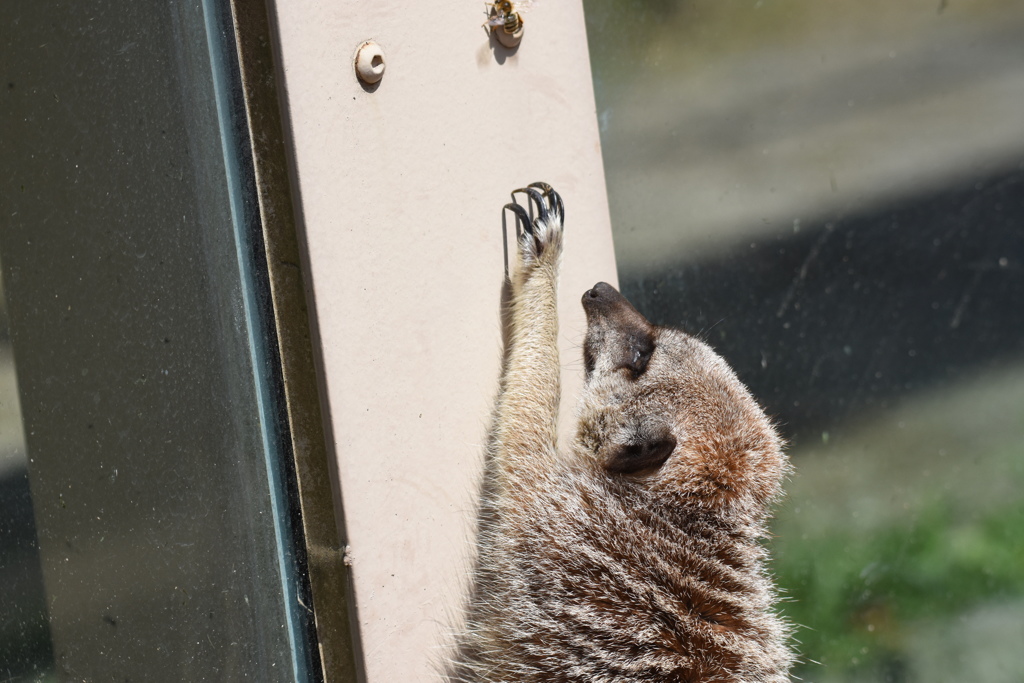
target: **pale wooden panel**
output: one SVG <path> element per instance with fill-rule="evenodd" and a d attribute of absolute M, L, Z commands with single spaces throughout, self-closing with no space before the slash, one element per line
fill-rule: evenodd
<path fill-rule="evenodd" d="M 481 447 L 498 376 L 501 343 L 499 303 L 503 273 L 502 208 L 510 189 L 535 180 L 549 181 L 560 191 L 567 207 L 566 248 L 561 289 L 564 413 L 569 419 L 582 377 L 581 344 L 584 322 L 579 296 L 598 280 L 615 281 L 615 269 L 582 8 L 578 0 L 541 0 L 526 16 L 526 35 L 516 53 L 492 48 L 482 27 L 483 4 L 469 0 L 445 3 L 367 3 L 301 0 L 278 3 L 277 18 L 301 207 L 322 357 L 329 417 L 352 558 L 360 628 L 369 682 L 431 680 L 443 655 L 444 632 L 458 611 L 473 525 L 473 502 L 482 459 Z M 386 74 L 376 91 L 366 91 L 355 79 L 351 62 L 358 43 L 373 38 L 386 52 Z"/>

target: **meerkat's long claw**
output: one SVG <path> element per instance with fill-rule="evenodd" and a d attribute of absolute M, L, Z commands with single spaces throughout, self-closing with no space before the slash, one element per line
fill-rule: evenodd
<path fill-rule="evenodd" d="M 532 222 L 528 213 L 524 207 L 516 203 L 512 202 L 505 205 L 503 208 L 510 210 L 514 213 L 522 224 L 526 233 L 532 235 L 534 234 Z"/>
<path fill-rule="evenodd" d="M 555 191 L 552 188 L 549 193 L 549 199 L 552 201 L 559 218 L 564 222 L 565 215 L 563 202 L 559 194 Z"/>
<path fill-rule="evenodd" d="M 550 211 L 550 206 L 546 198 L 543 193 L 531 187 L 521 188 L 515 192 L 521 192 L 528 195 L 531 200 L 536 204 L 537 219 L 543 221 L 547 221 Z"/>
<path fill-rule="evenodd" d="M 560 218 L 564 220 L 564 206 L 560 195 L 553 189 L 551 185 L 545 182 L 539 181 L 530 184 L 529 188 L 536 188 L 540 190 L 548 203 L 550 208 L 554 209 L 558 214 Z"/>

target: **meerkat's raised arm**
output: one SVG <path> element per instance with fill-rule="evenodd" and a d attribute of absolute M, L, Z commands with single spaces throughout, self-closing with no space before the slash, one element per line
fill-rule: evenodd
<path fill-rule="evenodd" d="M 557 284 L 562 245 L 564 212 L 560 196 L 547 184 L 535 183 L 517 192 L 525 193 L 533 202 L 536 216 L 533 220 L 521 205 L 508 204 L 524 227 L 517 241 L 517 256 L 511 279 L 509 347 L 497 403 L 493 437 L 492 472 L 500 489 L 530 486 L 535 483 L 535 475 L 551 467 L 556 457 L 557 419 L 560 397 L 560 369 L 558 347 Z"/>

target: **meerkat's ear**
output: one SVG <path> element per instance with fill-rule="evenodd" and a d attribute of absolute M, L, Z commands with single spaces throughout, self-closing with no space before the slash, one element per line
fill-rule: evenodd
<path fill-rule="evenodd" d="M 646 470 L 652 470 L 661 466 L 669 457 L 675 449 L 677 443 L 675 437 L 666 429 L 626 443 L 613 445 L 604 460 L 604 468 L 610 472 L 620 474 L 633 474 Z"/>

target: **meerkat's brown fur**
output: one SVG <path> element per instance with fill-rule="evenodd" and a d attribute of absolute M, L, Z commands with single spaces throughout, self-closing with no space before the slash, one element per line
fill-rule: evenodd
<path fill-rule="evenodd" d="M 549 186 L 537 183 L 528 191 L 536 205 L 536 220 L 526 220 L 511 284 L 510 335 L 488 454 L 477 547 L 477 562 L 463 626 L 445 676 L 452 683 L 489 682 L 788 682 L 788 628 L 773 610 L 775 591 L 765 566 L 766 520 L 788 466 L 774 428 L 727 364 L 703 343 L 679 331 L 653 326 L 612 287 L 601 282 L 582 297 L 589 323 L 584 352 L 587 379 L 578 414 L 577 436 L 566 453 L 557 452 L 556 417 L 559 400 L 556 287 L 563 232 L 562 202 Z"/>

